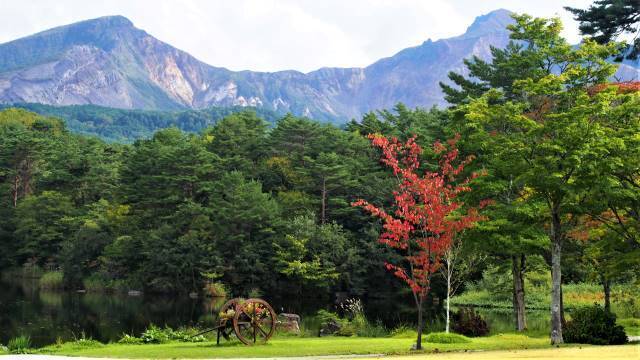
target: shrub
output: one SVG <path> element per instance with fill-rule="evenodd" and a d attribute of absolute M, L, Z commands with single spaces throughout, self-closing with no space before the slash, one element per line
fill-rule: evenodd
<path fill-rule="evenodd" d="M 7 345 L 7 348 L 10 353 L 17 354 L 27 354 L 31 344 L 30 341 L 30 337 L 26 336 L 20 336 L 10 340 Z"/>
<path fill-rule="evenodd" d="M 39 286 L 41 289 L 54 290 L 58 290 L 63 288 L 63 273 L 60 271 L 55 271 L 51 272 L 45 272 L 39 280 Z"/>
<path fill-rule="evenodd" d="M 343 324 L 337 332 L 335 332 L 335 335 L 348 337 L 356 335 L 357 330 L 354 325 L 348 322 L 344 322 Z"/>
<path fill-rule="evenodd" d="M 105 346 L 101 343 L 99 341 L 88 338 L 82 338 L 73 341 L 69 343 L 74 348 L 80 349 L 89 348 L 93 348 Z"/>
<path fill-rule="evenodd" d="M 107 282 L 98 276 L 97 275 L 93 275 L 84 279 L 83 280 L 83 287 L 86 291 L 93 292 L 104 292 L 108 287 L 108 286 Z"/>
<path fill-rule="evenodd" d="M 194 328 L 183 328 L 174 330 L 166 326 L 165 330 L 168 334 L 170 340 L 185 342 L 203 342 L 207 339 L 202 335 L 197 335 L 198 330 Z"/>
<path fill-rule="evenodd" d="M 248 294 L 247 294 L 249 298 L 259 298 L 263 296 L 263 292 L 260 288 L 254 287 L 249 290 Z"/>
<path fill-rule="evenodd" d="M 469 343 L 471 340 L 465 336 L 459 334 L 453 333 L 437 332 L 427 334 L 426 339 L 427 342 L 444 344 L 463 343 Z"/>
<path fill-rule="evenodd" d="M 489 328 L 485 320 L 471 307 L 462 307 L 454 314 L 453 319 L 454 319 L 452 328 L 454 332 L 467 336 L 474 337 L 487 335 L 489 332 Z"/>
<path fill-rule="evenodd" d="M 121 338 L 119 342 L 132 344 L 143 343 L 147 344 L 154 343 L 165 343 L 169 341 L 194 342 L 202 342 L 207 341 L 205 337 L 201 335 L 194 336 L 198 333 L 197 329 L 192 328 L 186 329 L 179 329 L 175 330 L 169 327 L 160 328 L 152 324 L 143 332 L 138 341 L 134 336 L 126 335 L 126 334 Z"/>
<path fill-rule="evenodd" d="M 616 324 L 616 315 L 605 310 L 599 304 L 594 304 L 593 306 L 583 307 L 575 310 L 571 315 L 572 319 L 567 324 L 563 332 L 564 340 L 568 343 L 581 343 L 601 345 L 623 344 L 627 342 L 627 338 L 623 327 Z"/>
<path fill-rule="evenodd" d="M 356 334 L 361 337 L 368 337 L 372 338 L 379 337 L 384 337 L 389 335 L 389 331 L 387 329 L 382 323 L 381 321 L 376 321 L 376 323 L 369 322 L 365 317 L 364 322 L 360 322 L 359 321 L 360 325 L 356 325 Z"/>
<path fill-rule="evenodd" d="M 126 344 L 135 345 L 142 344 L 142 339 L 139 338 L 132 335 L 127 334 L 123 334 L 123 335 L 118 341 L 118 343 L 122 344 Z"/>
<path fill-rule="evenodd" d="M 417 333 L 415 329 L 414 328 L 410 326 L 405 324 L 400 324 L 402 325 L 399 325 L 391 331 L 390 336 L 394 338 L 415 338 L 417 337 Z"/>
<path fill-rule="evenodd" d="M 169 336 L 165 330 L 158 327 L 152 324 L 143 332 L 140 338 L 143 343 L 164 343 L 169 341 Z"/>
<path fill-rule="evenodd" d="M 205 294 L 209 296 L 216 297 L 227 297 L 228 293 L 229 293 L 226 286 L 223 283 L 219 282 L 210 282 L 206 284 L 205 283 L 204 290 L 203 288 Z"/>

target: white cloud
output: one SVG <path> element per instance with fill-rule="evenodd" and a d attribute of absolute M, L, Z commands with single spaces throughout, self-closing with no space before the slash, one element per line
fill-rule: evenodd
<path fill-rule="evenodd" d="M 0 3 L 0 43 L 8 41 L 56 26 L 95 17 L 118 14 L 130 18 L 136 26 L 214 66 L 221 66 L 236 70 L 246 69 L 268 71 L 291 69 L 309 71 L 324 66 L 365 66 L 382 57 L 387 57 L 404 48 L 417 45 L 428 39 L 445 38 L 461 34 L 477 16 L 499 8 L 541 16 L 561 16 L 565 24 L 565 34 L 571 42 L 578 42 L 577 26 L 562 6 L 587 7 L 590 0 L 520 0 L 277 0 L 240 0 L 230 1 L 182 0 L 113 0 L 107 1 L 65 0 L 49 1 L 43 0 L 15 1 L 5 0 Z"/>

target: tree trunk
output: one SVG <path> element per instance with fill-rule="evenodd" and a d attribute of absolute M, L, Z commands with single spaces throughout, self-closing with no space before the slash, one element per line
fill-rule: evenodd
<path fill-rule="evenodd" d="M 423 320 L 423 315 L 422 302 L 421 300 L 416 302 L 417 303 L 418 311 L 418 326 L 417 333 L 416 350 L 422 350 L 422 342 Z"/>
<path fill-rule="evenodd" d="M 610 312 L 610 282 L 605 276 L 601 276 L 604 293 L 604 300 L 605 302 L 604 307 L 607 312 Z"/>
<path fill-rule="evenodd" d="M 552 280 L 551 303 L 551 345 L 563 344 L 562 325 L 562 316 L 561 263 L 562 242 L 561 225 L 560 218 L 558 212 L 556 211 L 557 207 L 553 205 L 552 212 L 552 219 L 551 252 L 551 265 Z"/>
<path fill-rule="evenodd" d="M 451 270 L 450 272 L 448 268 L 447 271 L 447 287 L 446 308 L 446 325 L 445 332 L 448 333 L 450 332 L 450 308 L 451 286 Z M 451 266 L 448 263 L 447 266 Z"/>
<path fill-rule="evenodd" d="M 323 176 L 322 182 L 321 201 L 321 224 L 325 224 L 326 222 L 326 198 L 327 194 L 326 187 L 326 180 Z"/>
<path fill-rule="evenodd" d="M 527 329 L 526 318 L 525 295 L 524 283 L 525 263 L 525 254 L 520 254 L 520 260 L 518 260 L 518 256 L 513 255 L 512 258 L 513 291 L 513 308 L 516 327 L 516 331 L 523 331 Z"/>
<path fill-rule="evenodd" d="M 19 187 L 19 177 L 17 174 L 14 178 L 14 181 L 12 187 L 13 207 L 16 208 L 17 206 L 18 195 Z"/>
<path fill-rule="evenodd" d="M 563 329 L 566 325 L 566 322 L 564 308 L 564 298 L 562 285 L 561 283 L 560 292 L 560 312 L 561 322 Z"/>

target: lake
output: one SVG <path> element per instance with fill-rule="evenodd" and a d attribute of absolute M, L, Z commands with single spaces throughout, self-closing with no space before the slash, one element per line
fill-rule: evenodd
<path fill-rule="evenodd" d="M 182 326 L 207 326 L 214 323 L 220 306 L 225 299 L 193 299 L 187 296 L 164 296 L 144 294 L 140 296 L 129 296 L 125 294 L 82 293 L 72 292 L 56 292 L 39 290 L 36 281 L 9 282 L 0 280 L 0 343 L 6 344 L 10 338 L 22 335 L 30 335 L 33 346 L 41 346 L 55 343 L 57 339 L 70 340 L 84 336 L 104 342 L 117 341 L 124 333 L 138 335 L 151 324 L 166 325 L 176 328 Z M 488 322 L 492 333 L 509 332 L 513 329 L 511 312 L 485 309 L 478 309 Z M 536 332 L 545 332 L 549 323 L 549 313 L 537 311 L 528 314 L 529 329 Z M 443 327 L 442 320 L 428 322 L 427 330 L 439 330 Z M 278 310 L 293 311 L 296 307 L 286 306 L 276 300 L 272 305 Z M 299 313 L 310 314 L 316 312 L 305 308 Z"/>

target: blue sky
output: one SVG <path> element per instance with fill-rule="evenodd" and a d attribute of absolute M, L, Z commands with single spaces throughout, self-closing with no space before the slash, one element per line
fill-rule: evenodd
<path fill-rule="evenodd" d="M 8 41 L 56 26 L 106 15 L 122 15 L 128 17 L 136 26 L 214 66 L 223 66 L 233 70 L 249 70 L 272 71 L 290 69 L 309 71 L 324 66 L 365 66 L 380 58 L 390 56 L 404 48 L 417 45 L 430 38 L 434 40 L 462 34 L 476 16 L 501 8 L 547 17 L 560 16 L 565 25 L 565 36 L 574 43 L 579 40 L 577 25 L 562 6 L 586 8 L 591 0 L 260 0 L 106 0 L 102 1 L 82 0 L 19 0 L 2 0 L 0 6 L 0 43 Z"/>

